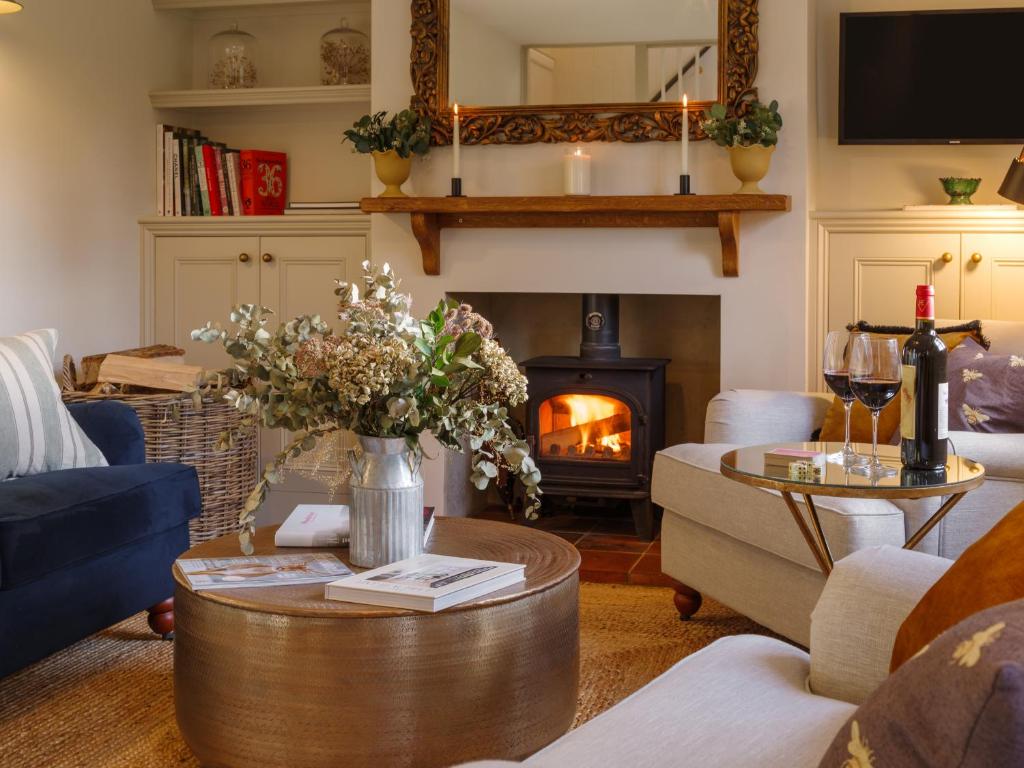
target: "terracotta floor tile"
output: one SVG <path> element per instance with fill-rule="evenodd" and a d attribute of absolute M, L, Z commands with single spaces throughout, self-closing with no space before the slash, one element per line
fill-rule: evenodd
<path fill-rule="evenodd" d="M 626 517 L 598 517 L 591 518 L 593 522 L 592 531 L 600 533 L 631 535 L 635 536 L 635 527 L 632 518 Z"/>
<path fill-rule="evenodd" d="M 533 525 L 538 529 L 553 532 L 567 532 L 588 533 L 594 526 L 594 521 L 590 518 L 586 518 L 569 515 L 556 515 L 548 517 L 543 517 Z"/>
<path fill-rule="evenodd" d="M 624 584 L 628 583 L 628 574 L 617 571 L 602 571 L 598 570 L 590 571 L 581 570 L 579 576 L 580 580 L 584 582 L 599 583 L 607 583 Z"/>
<path fill-rule="evenodd" d="M 661 554 L 661 540 L 660 535 L 651 544 L 651 546 L 648 551 L 651 554 Z"/>
<path fill-rule="evenodd" d="M 661 559 L 660 554 L 644 554 L 632 567 L 629 573 L 661 573 Z"/>
<path fill-rule="evenodd" d="M 592 550 L 580 550 L 582 562 L 580 571 L 598 571 L 619 573 L 625 576 L 640 558 L 640 554 L 634 553 Z"/>
<path fill-rule="evenodd" d="M 585 535 L 576 542 L 576 546 L 581 550 L 597 550 L 619 552 L 626 552 L 642 554 L 648 550 L 651 543 L 628 535 L 591 532 Z"/>

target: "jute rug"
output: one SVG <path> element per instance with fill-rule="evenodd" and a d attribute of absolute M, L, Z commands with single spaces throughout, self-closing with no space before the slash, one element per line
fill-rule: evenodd
<path fill-rule="evenodd" d="M 142 613 L 0 681 L 0 764 L 7 768 L 196 768 L 198 764 L 179 736 L 175 722 L 172 689 L 172 643 L 160 641 L 150 633 Z M 692 652 L 725 635 L 767 632 L 762 627 L 707 599 L 697 618 L 684 624 L 674 612 L 670 589 L 585 583 L 581 585 L 581 687 L 576 726 L 602 712 Z"/>

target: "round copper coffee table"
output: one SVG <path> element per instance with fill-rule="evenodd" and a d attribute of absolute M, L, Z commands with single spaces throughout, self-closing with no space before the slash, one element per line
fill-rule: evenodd
<path fill-rule="evenodd" d="M 765 453 L 780 448 L 828 454 L 836 453 L 843 447 L 842 443 L 817 442 L 771 444 L 740 448 L 721 456 L 720 471 L 723 476 L 747 485 L 779 491 L 823 574 L 828 577 L 834 565 L 832 554 L 822 528 L 812 496 L 876 499 L 916 499 L 940 496 L 948 497 L 922 526 L 905 541 L 904 549 L 913 549 L 969 491 L 981 485 L 986 477 L 983 465 L 964 457 L 950 454 L 945 469 L 935 472 L 912 471 L 902 467 L 898 446 L 878 445 L 879 461 L 895 470 L 895 474 L 887 477 L 867 477 L 837 464 L 826 463 L 824 476 L 819 480 L 795 480 L 768 469 L 765 463 Z M 793 498 L 794 493 L 802 494 L 810 520 L 810 527 Z M 870 457 L 871 445 L 853 444 L 857 454 Z"/>
<path fill-rule="evenodd" d="M 323 584 L 194 592 L 175 567 L 174 691 L 177 719 L 183 737 L 203 766 L 222 768 L 271 768 L 445 766 L 482 758 L 521 759 L 554 740 L 570 728 L 576 709 L 579 673 L 578 582 L 579 553 L 572 545 L 555 536 L 512 524 L 438 517 L 426 551 L 448 555 L 526 563 L 526 582 L 435 614 L 325 600 Z M 222 557 L 238 554 L 237 537 L 227 536 L 194 547 L 184 557 Z M 302 549 L 275 549 L 272 528 L 259 528 L 255 540 L 256 554 L 295 553 Z M 347 549 L 330 550 L 346 561 Z"/>

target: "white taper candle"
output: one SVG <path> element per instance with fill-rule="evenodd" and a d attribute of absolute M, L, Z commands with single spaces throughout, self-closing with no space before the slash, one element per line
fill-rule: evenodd
<path fill-rule="evenodd" d="M 686 176 L 689 172 L 688 161 L 689 128 L 688 107 L 688 96 L 684 93 L 682 97 L 681 146 L 681 174 Z"/>
<path fill-rule="evenodd" d="M 460 128 L 459 107 L 457 103 L 454 103 L 453 110 L 453 178 L 460 178 Z"/>

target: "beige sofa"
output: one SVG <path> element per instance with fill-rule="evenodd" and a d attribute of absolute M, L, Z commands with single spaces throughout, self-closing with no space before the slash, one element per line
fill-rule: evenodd
<path fill-rule="evenodd" d="M 891 547 L 863 549 L 838 563 L 813 612 L 810 655 L 785 642 L 761 636 L 739 636 L 722 639 L 682 660 L 668 671 L 614 707 L 522 762 L 530 768 L 607 768 L 614 765 L 635 768 L 732 768 L 755 765 L 759 768 L 814 768 L 855 707 L 887 677 L 893 641 L 900 624 L 927 589 L 944 573 L 951 561 Z M 469 763 L 462 768 L 502 768 L 521 764 L 501 761 Z"/>
<path fill-rule="evenodd" d="M 719 475 L 719 457 L 735 446 L 805 440 L 820 426 L 832 396 L 825 394 L 735 390 L 716 395 L 707 409 L 704 444 L 684 444 L 667 448 L 655 457 L 651 497 L 665 509 L 662 530 L 662 570 L 682 584 L 676 603 L 684 617 L 698 610 L 701 592 L 806 647 L 810 639 L 810 613 L 826 582 L 778 493 L 742 485 Z M 919 545 L 917 550 L 953 559 L 1024 498 L 1024 434 L 984 434 L 953 432 L 950 439 L 955 452 L 982 462 L 988 475 L 984 486 L 969 493 Z M 822 525 L 836 559 L 865 547 L 902 544 L 935 511 L 941 500 L 898 501 L 816 498 Z M 982 325 L 995 353 L 1024 353 L 1024 323 L 988 321 Z"/>

